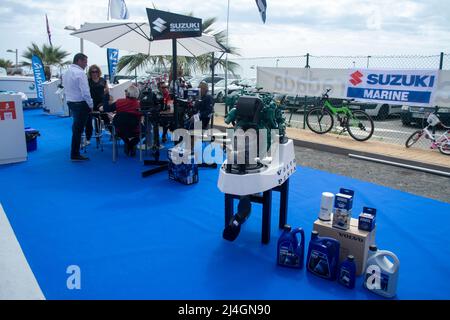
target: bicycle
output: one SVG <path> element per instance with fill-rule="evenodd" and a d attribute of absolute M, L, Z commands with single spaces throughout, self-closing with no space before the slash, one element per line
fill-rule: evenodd
<path fill-rule="evenodd" d="M 354 140 L 361 141 L 366 141 L 372 137 L 374 130 L 374 124 L 372 119 L 366 112 L 359 110 L 352 110 L 344 104 L 340 107 L 334 106 L 330 103 L 328 94 L 332 89 L 326 89 L 326 91 L 322 96 L 320 100 L 322 106 L 313 108 L 306 114 L 306 123 L 309 129 L 315 133 L 322 134 L 329 132 L 333 128 L 334 122 L 335 115 L 342 129 L 339 135 L 347 131 Z"/>
<path fill-rule="evenodd" d="M 405 144 L 406 148 L 409 148 L 417 142 L 421 137 L 425 137 L 426 139 L 431 140 L 431 144 L 430 149 L 438 149 L 441 153 L 446 155 L 450 155 L 450 127 L 443 125 L 437 113 L 439 108 L 436 105 L 435 111 L 429 114 L 427 118 L 427 126 L 420 130 L 413 132 L 406 141 Z M 435 127 L 440 124 L 444 128 L 445 132 L 439 136 L 436 134 L 429 131 L 429 129 Z"/>

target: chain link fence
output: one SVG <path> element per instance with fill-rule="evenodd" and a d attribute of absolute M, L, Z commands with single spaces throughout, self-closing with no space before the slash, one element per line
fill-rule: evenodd
<path fill-rule="evenodd" d="M 450 54 L 441 53 L 436 55 L 360 56 L 318 56 L 307 54 L 299 56 L 262 57 L 248 58 L 237 58 L 229 60 L 239 64 L 240 68 L 237 73 L 243 78 L 256 78 L 257 67 L 324 68 L 335 68 L 340 69 L 359 68 L 386 69 L 439 69 L 450 70 Z M 407 110 L 402 110 L 402 106 L 395 106 L 384 104 L 360 104 L 354 103 L 351 107 L 357 109 L 364 109 L 374 120 L 375 131 L 372 140 L 404 145 L 406 140 L 412 133 L 425 125 L 428 114 L 431 109 L 427 108 L 411 107 Z M 305 112 L 314 104 L 318 97 L 288 96 L 285 101 L 285 114 L 289 127 L 307 129 L 305 121 Z M 440 113 L 443 121 L 448 127 L 450 124 L 450 108 L 441 108 Z M 429 148 L 429 141 L 420 141 L 413 147 Z M 217 105 L 217 113 L 223 115 L 226 110 L 222 107 Z M 443 131 L 437 130 L 438 133 Z"/>

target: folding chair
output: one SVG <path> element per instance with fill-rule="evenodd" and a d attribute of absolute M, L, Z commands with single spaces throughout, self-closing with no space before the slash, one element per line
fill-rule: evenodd
<path fill-rule="evenodd" d="M 116 162 L 118 155 L 118 151 L 121 137 L 130 138 L 135 137 L 139 139 L 138 146 L 140 157 L 140 161 L 142 161 L 142 149 L 141 145 L 142 141 L 142 135 L 141 124 L 139 119 L 136 115 L 126 112 L 118 112 L 114 117 L 112 121 L 111 133 L 112 137 L 113 152 L 112 157 L 113 162 Z M 139 131 L 137 137 L 134 128 L 138 127 Z"/>

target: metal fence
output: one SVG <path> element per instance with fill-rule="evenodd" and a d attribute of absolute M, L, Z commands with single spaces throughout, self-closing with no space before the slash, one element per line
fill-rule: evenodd
<path fill-rule="evenodd" d="M 361 56 L 317 56 L 308 54 L 297 56 L 254 57 L 252 58 L 230 58 L 230 61 L 238 63 L 241 67 L 236 71 L 242 76 L 248 78 L 256 77 L 256 67 L 295 67 L 302 68 L 306 67 L 317 68 L 336 68 L 340 69 L 355 68 L 381 68 L 404 69 L 450 69 L 450 54 L 441 53 L 434 55 L 401 55 L 381 56 L 377 55 Z"/>
<path fill-rule="evenodd" d="M 299 56 L 260 57 L 250 58 L 237 58 L 229 60 L 240 64 L 238 72 L 243 78 L 256 78 L 256 67 L 286 67 L 303 68 L 307 67 L 316 68 L 336 68 L 340 69 L 361 68 L 422 69 L 450 69 L 450 54 L 441 53 L 434 55 L 428 55 L 370 56 L 318 56 L 307 54 Z M 372 105 L 370 109 L 365 109 L 374 119 L 375 131 L 372 140 L 403 145 L 411 133 L 425 125 L 428 109 L 412 108 L 408 113 L 418 117 L 410 123 L 402 113 L 401 106 L 394 106 Z M 305 112 L 310 106 L 311 97 L 298 96 L 289 98 L 286 104 L 288 108 L 285 112 L 289 127 L 307 129 L 304 119 Z M 420 142 L 414 147 L 429 148 L 428 141 Z M 450 111 L 447 107 L 441 110 L 448 115 L 450 120 Z M 218 107 L 218 113 L 224 113 L 224 109 Z M 359 108 L 356 104 L 353 108 Z"/>

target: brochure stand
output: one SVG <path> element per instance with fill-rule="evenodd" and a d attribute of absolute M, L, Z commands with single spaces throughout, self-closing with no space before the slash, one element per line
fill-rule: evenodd
<path fill-rule="evenodd" d="M 27 154 L 23 112 L 21 95 L 16 94 L 0 94 L 0 164 L 4 164 L 20 162 L 27 160 Z"/>

